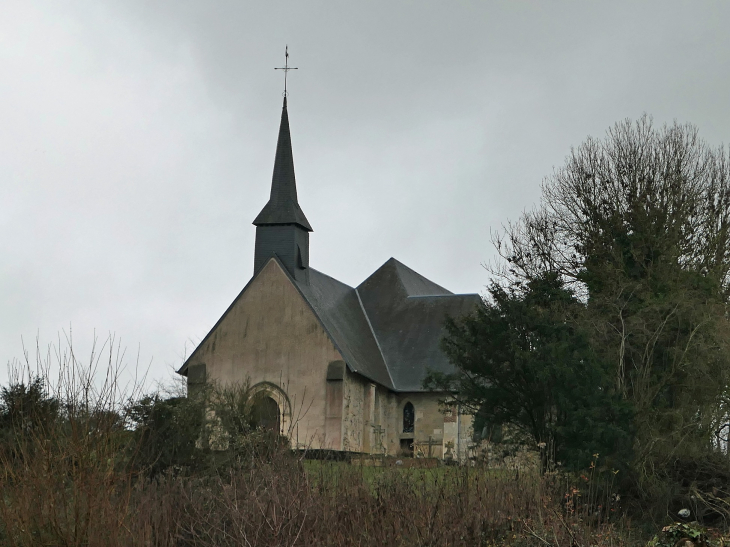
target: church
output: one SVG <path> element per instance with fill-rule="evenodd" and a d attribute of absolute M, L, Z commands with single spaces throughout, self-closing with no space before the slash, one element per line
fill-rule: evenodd
<path fill-rule="evenodd" d="M 269 200 L 252 223 L 256 226 L 253 276 L 177 373 L 186 377 L 189 388 L 203 383 L 248 385 L 263 409 L 258 412 L 260 424 L 288 437 L 293 448 L 323 449 L 364 454 L 415 455 L 464 459 L 471 436 L 472 416 L 461 414 L 458 408 L 444 408 L 439 404 L 448 394 L 425 391 L 421 386 L 428 369 L 448 373 L 454 369 L 440 348 L 445 316 L 457 317 L 471 312 L 482 302 L 478 294 L 454 294 L 391 258 L 355 288 L 310 267 L 309 241 L 312 227 L 298 203 L 286 95 L 283 104 Z"/>

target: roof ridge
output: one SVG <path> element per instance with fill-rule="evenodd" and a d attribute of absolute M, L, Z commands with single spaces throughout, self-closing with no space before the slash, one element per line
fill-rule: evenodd
<path fill-rule="evenodd" d="M 417 296 L 439 296 L 452 295 L 453 293 L 422 275 L 393 257 L 388 261 L 392 261 L 399 279 L 408 297 Z M 412 294 L 413 286 L 409 287 L 409 283 L 407 283 L 406 276 L 417 279 L 421 283 L 425 285 L 430 285 L 440 291 L 443 291 L 441 293 L 437 292 L 432 294 Z"/>
<path fill-rule="evenodd" d="M 396 390 L 396 385 L 393 379 L 387 360 L 383 351 L 380 343 L 373 327 L 369 316 L 364 306 L 358 290 L 357 288 L 353 288 L 357 296 L 360 307 L 365 318 L 372 335 L 382 359 L 387 373 L 391 383 L 392 389 Z"/>

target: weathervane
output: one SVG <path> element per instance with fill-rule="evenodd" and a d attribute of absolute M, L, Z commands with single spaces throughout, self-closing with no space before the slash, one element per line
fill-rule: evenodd
<path fill-rule="evenodd" d="M 287 89 L 287 74 L 289 70 L 295 70 L 299 67 L 288 67 L 288 60 L 289 56 L 288 51 L 288 44 L 285 50 L 285 67 L 276 67 L 275 70 L 283 70 L 285 75 L 284 97 L 288 96 Z"/>

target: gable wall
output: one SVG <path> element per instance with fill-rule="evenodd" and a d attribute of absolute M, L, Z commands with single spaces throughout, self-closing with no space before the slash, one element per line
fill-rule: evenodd
<path fill-rule="evenodd" d="M 292 430 L 283 432 L 291 437 L 292 446 L 310 446 L 314 448 L 326 448 L 325 425 L 326 377 L 328 364 L 342 358 L 311 309 L 274 259 L 266 264 L 209 337 L 198 347 L 191 357 L 189 364 L 205 364 L 207 381 L 227 385 L 245 382 L 248 378 L 252 385 L 262 382 L 270 382 L 281 387 L 290 399 L 292 410 L 290 420 L 284 417 L 284 423 L 292 423 Z"/>

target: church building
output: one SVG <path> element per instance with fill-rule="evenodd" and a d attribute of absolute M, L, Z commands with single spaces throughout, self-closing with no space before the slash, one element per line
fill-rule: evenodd
<path fill-rule="evenodd" d="M 454 294 L 391 258 L 355 288 L 310 267 L 309 239 L 312 228 L 298 202 L 286 98 L 284 98 L 269 200 L 252 223 L 256 226 L 253 277 L 178 371 L 192 387 L 205 381 L 227 386 L 235 383 L 248 384 L 264 410 L 258 411 L 261 426 L 273 428 L 289 438 L 293 448 L 326 449 L 356 453 L 464 458 L 471 435 L 471 416 L 438 406 L 447 394 L 424 391 L 422 383 L 428 369 L 448 373 L 454 369 L 440 348 L 444 319 L 470 313 L 482 302 L 478 294 Z"/>

